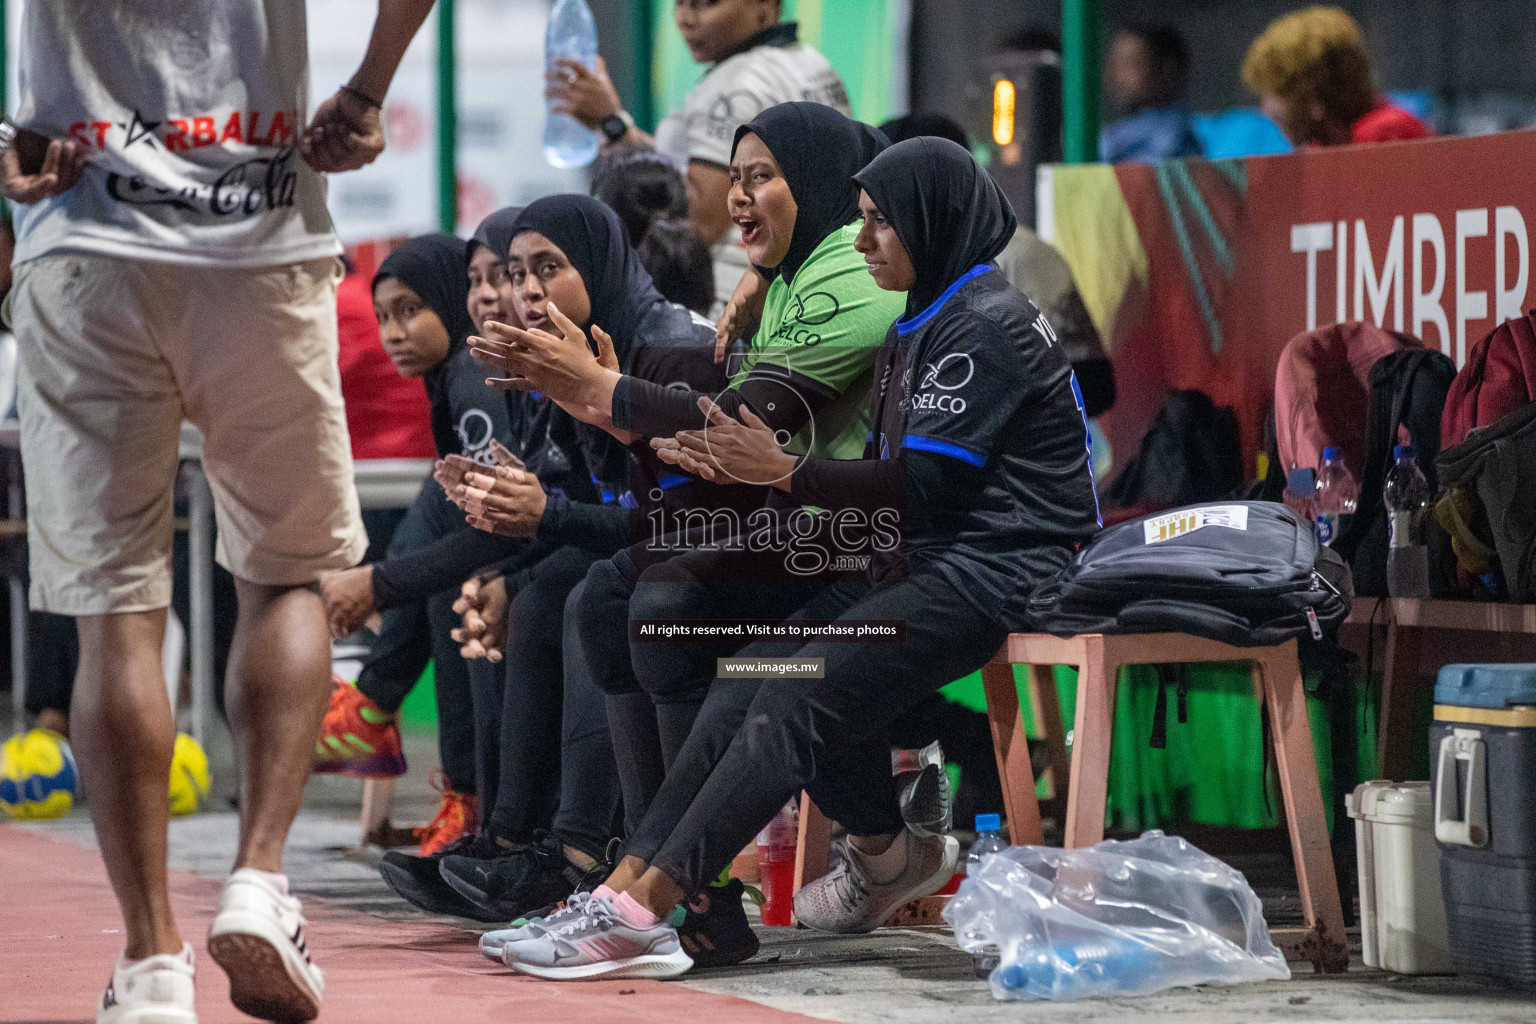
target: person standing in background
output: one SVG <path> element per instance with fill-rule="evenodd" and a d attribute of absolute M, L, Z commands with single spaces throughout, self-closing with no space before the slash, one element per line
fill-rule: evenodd
<path fill-rule="evenodd" d="M 1250 47 L 1241 70 L 1243 83 L 1259 95 L 1262 112 L 1277 124 L 1290 142 L 1297 147 L 1374 143 L 1424 138 L 1432 134 L 1422 120 L 1378 94 L 1373 81 L 1370 61 L 1358 23 L 1338 7 L 1314 6 L 1288 14 L 1272 22 Z"/>
<path fill-rule="evenodd" d="M 70 724 L 101 851 L 125 924 L 126 945 L 97 1004 L 97 1024 L 158 1020 L 195 1024 L 193 952 L 172 919 L 166 870 L 169 773 L 175 727 L 159 661 L 171 588 L 174 483 L 182 418 L 200 427 L 218 524 L 218 559 L 236 576 L 239 612 L 229 672 L 228 710 L 239 775 L 240 834 L 237 858 L 208 935 L 208 952 L 228 974 L 234 1006 L 264 1020 L 307 1021 L 318 1015 L 324 980 L 306 945 L 301 909 L 282 873 L 283 845 L 298 809 L 330 688 L 329 638 L 317 584 L 321 574 L 356 564 L 365 547 L 337 368 L 336 287 L 342 273 L 320 173 L 361 168 L 385 148 L 379 108 L 406 48 L 432 6 L 431 0 L 382 0 L 360 70 L 307 119 L 309 69 L 303 0 L 200 0 L 192 17 L 187 5 L 136 1 L 111 4 L 28 3 L 22 16 L 17 120 L 0 125 L 0 196 L 19 204 L 12 317 L 18 340 L 21 442 L 28 487 L 32 606 L 77 617 L 81 655 Z"/>
<path fill-rule="evenodd" d="M 1104 83 L 1107 112 L 1116 118 L 1100 132 L 1100 160 L 1111 163 L 1127 161 L 1147 162 L 1201 155 L 1201 147 L 1193 129 L 1193 116 L 1184 101 L 1190 63 L 1189 51 L 1181 35 L 1172 28 L 1154 25 L 1129 25 L 1117 31 L 1111 40 L 1105 66 Z"/>
<path fill-rule="evenodd" d="M 717 307 L 723 308 L 750 268 L 737 229 L 732 225 L 727 207 L 730 156 L 737 128 L 771 106 L 790 101 L 820 102 L 852 115 L 845 84 L 820 52 L 799 42 L 797 23 L 780 23 L 782 0 L 675 0 L 674 21 L 696 62 L 711 66 L 679 107 L 662 119 L 653 138 L 634 126 L 600 60 L 590 71 L 576 61 L 562 60 L 549 79 L 548 95 L 560 102 L 556 109 L 603 133 L 608 142 L 652 145 L 687 175 L 689 220 L 695 235 L 713 250 Z M 750 282 L 750 293 L 760 300 L 767 290 L 760 278 Z"/>

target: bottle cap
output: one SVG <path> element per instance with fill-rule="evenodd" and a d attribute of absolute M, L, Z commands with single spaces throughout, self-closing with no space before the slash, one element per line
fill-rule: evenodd
<path fill-rule="evenodd" d="M 1328 462 L 1341 459 L 1343 454 L 1341 447 L 1332 446 L 1324 448 L 1322 454 L 1324 462 Z"/>
<path fill-rule="evenodd" d="M 978 814 L 975 819 L 975 830 L 979 833 L 1001 831 L 1001 819 L 999 814 L 992 813 L 990 814 Z"/>
<path fill-rule="evenodd" d="M 1401 460 L 1405 458 L 1416 458 L 1415 446 L 1411 445 L 1395 445 L 1393 452 L 1395 460 Z"/>

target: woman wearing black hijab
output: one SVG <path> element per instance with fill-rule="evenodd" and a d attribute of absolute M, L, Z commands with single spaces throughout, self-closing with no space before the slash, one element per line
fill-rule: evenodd
<path fill-rule="evenodd" d="M 731 205 L 759 274 L 771 280 L 760 329 L 727 390 L 711 399 L 731 416 L 752 409 L 801 451 L 852 458 L 862 450 L 867 427 L 865 408 L 874 353 L 901 308 L 902 296 L 882 291 L 871 281 L 854 246 L 858 193 L 851 176 L 885 145 L 880 133 L 818 103 L 788 103 L 769 108 L 738 132 L 733 156 Z M 669 532 L 669 545 L 664 553 L 640 544 L 594 566 L 568 613 L 588 666 L 607 695 L 607 711 L 623 784 L 626 820 L 637 825 L 703 703 L 718 656 L 730 655 L 738 643 L 629 643 L 631 619 L 778 618 L 798 607 L 828 584 L 787 573 L 782 551 L 757 561 L 740 548 L 696 550 L 699 538 Z M 581 350 L 571 349 L 580 359 L 535 365 L 507 350 L 506 371 L 525 374 L 543 389 L 611 413 L 612 424 L 648 436 L 706 424 L 699 393 L 604 371 Z M 754 952 L 757 944 L 742 921 L 709 923 L 712 963 L 734 962 Z M 499 905 L 513 918 L 537 905 L 512 896 Z M 762 501 L 760 488 L 752 494 L 753 511 Z M 712 904 L 730 906 L 730 895 Z"/>
<path fill-rule="evenodd" d="M 600 696 L 582 665 L 568 656 L 558 624 L 565 599 L 592 562 L 626 546 L 652 506 L 685 507 L 691 494 L 715 498 L 719 491 L 665 468 L 643 444 L 631 452 L 608 432 L 585 423 L 576 424 L 577 446 L 600 498 L 589 501 L 542 487 L 534 475 L 518 472 L 480 473 L 455 458 L 439 474 L 476 525 L 531 537 L 558 550 L 525 574 L 545 599 L 528 608 L 518 592 L 509 606 L 501 785 L 486 826 L 499 845 L 461 851 L 443 860 L 441 878 L 488 916 L 507 920 L 566 896 L 602 857 L 617 802 L 617 777 L 611 754 L 599 765 L 594 737 L 609 742 Z M 713 362 L 714 332 L 708 323 L 660 296 L 613 211 L 587 196 L 555 196 L 533 203 L 511 226 L 507 266 L 518 316 L 529 328 L 562 334 L 588 354 L 586 332 L 606 345 L 614 365 L 639 379 L 711 392 L 725 386 L 723 369 Z M 532 719 L 550 721 L 530 708 L 560 705 L 563 672 L 566 737 L 558 756 L 544 758 L 512 734 Z M 531 836 L 529 806 L 554 795 L 557 786 L 535 784 L 541 766 L 550 778 L 558 771 L 559 811 L 545 836 Z M 553 657 L 540 659 L 513 654 L 512 645 L 534 634 Z M 507 501 L 495 507 L 487 504 L 494 480 Z M 527 392 L 522 399 L 551 405 L 550 397 Z M 573 708 L 572 694 L 582 695 L 583 707 Z"/>
<path fill-rule="evenodd" d="M 473 915 L 477 911 L 440 882 L 436 867 L 444 849 L 473 838 L 481 803 L 491 807 L 497 793 L 502 696 L 499 670 L 480 680 L 471 675 L 452 634 L 458 620 L 452 608 L 463 580 L 493 565 L 512 571 L 550 554 L 528 541 L 488 535 L 468 527 L 436 481 L 428 479 L 381 562 L 328 578 L 323 585 L 334 632 L 344 636 L 375 610 L 383 610 L 384 623 L 355 686 L 337 685 L 317 749 L 317 770 L 376 777 L 402 774 L 405 766 L 394 716 L 429 660 L 435 662 L 441 756 L 447 778 L 442 810 L 424 836 L 420 854 L 387 853 L 380 871 L 402 897 L 428 911 Z M 572 480 L 570 457 L 547 437 L 548 418 L 529 414 L 524 396 L 514 403 L 487 383 L 464 341 L 483 319 L 512 317 L 502 308 L 499 265 L 484 256 L 506 246 L 515 210 L 488 217 L 469 245 L 447 235 L 424 236 L 405 243 L 386 258 L 372 284 L 384 345 L 402 375 L 423 378 L 431 405 L 432 426 L 439 454 L 489 464 L 494 442 L 521 456 L 555 486 L 572 485 L 591 493 L 584 471 Z M 550 756 L 558 746 L 559 713 L 556 705 Z M 547 824 L 551 801 L 545 798 L 540 825 Z"/>
<path fill-rule="evenodd" d="M 393 537 L 385 561 L 331 576 L 321 584 L 333 635 L 350 635 L 375 609 L 386 612 L 386 621 L 359 678 L 359 687 L 337 687 L 317 751 L 317 770 L 387 777 L 403 773 L 405 767 L 392 717 L 430 658 L 437 660 L 440 751 L 447 781 L 437 827 L 423 838 L 427 848 L 454 840 L 474 824 L 477 781 L 472 698 L 463 662 L 450 635 L 455 623 L 451 607 L 459 577 L 419 587 L 419 569 L 431 566 L 431 551 L 448 538 L 466 533 L 439 488 L 429 480 Z M 430 401 L 432 432 L 439 452 L 484 452 L 492 437 L 509 437 L 505 403 L 476 370 L 465 342 L 472 330 L 464 242 L 446 235 L 428 235 L 408 241 L 388 256 L 371 284 L 385 348 L 401 375 L 422 378 Z M 348 741 L 352 718 L 374 727 L 363 748 Z"/>
<path fill-rule="evenodd" d="M 795 466 L 764 429 L 719 424 L 720 459 L 691 446 L 695 468 L 738 472 L 787 467 L 789 494 L 831 509 L 857 507 L 869 500 L 856 488 L 868 484 L 889 500 L 893 473 L 907 499 L 902 562 L 882 564 L 872 587 L 835 586 L 800 610 L 796 618 L 902 621 L 905 636 L 892 643 L 755 643 L 739 652 L 740 657 L 821 659 L 824 678 L 765 681 L 720 679 L 618 871 L 592 897 L 571 907 L 559 929 L 508 945 L 505 960 L 517 969 L 544 977 L 622 972 L 631 959 L 652 958 L 653 971 L 687 969 L 661 917 L 723 866 L 802 786 L 851 833 L 844 856 L 834 870 L 796 895 L 797 918 L 812 927 L 841 932 L 870 931 L 907 900 L 941 885 L 954 869 L 955 841 L 919 839 L 902 825 L 889 772 L 887 728 L 906 708 L 991 659 L 1008 633 L 1024 624 L 1024 603 L 1032 587 L 1068 562 L 1073 546 L 1098 529 L 1086 430 L 1069 363 L 1030 302 L 1008 285 L 989 262 L 1010 238 L 1015 224 L 1006 200 L 965 151 L 943 140 L 919 139 L 888 149 L 855 178 L 865 191 L 859 246 L 881 286 L 909 290 L 907 314 L 894 325 L 872 400 L 874 428 L 861 464 L 844 466 L 813 459 Z M 713 728 L 715 703 L 744 705 L 750 733 Z M 566 934 L 612 954 L 601 956 L 559 948 Z"/>

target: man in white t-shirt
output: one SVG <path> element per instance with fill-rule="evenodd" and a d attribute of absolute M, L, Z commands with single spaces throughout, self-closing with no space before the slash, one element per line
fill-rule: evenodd
<path fill-rule="evenodd" d="M 638 129 L 622 105 L 601 59 L 593 70 L 563 59 L 549 78 L 548 94 L 562 102 L 556 107 L 602 133 L 610 144 L 621 141 L 653 146 L 687 174 L 690 222 L 695 235 L 713 248 L 718 306 L 727 302 L 749 264 L 736 227 L 731 223 L 727 209 L 730 155 L 736 129 L 768 107 L 791 101 L 819 101 L 851 115 L 847 91 L 840 77 L 820 52 L 799 42 L 795 23 L 780 24 L 781 0 L 675 0 L 674 20 L 696 62 L 712 65 L 680 106 L 659 123 L 654 139 Z"/>
<path fill-rule="evenodd" d="M 0 195 L 18 204 L 12 320 L 19 343 L 19 410 L 29 512 L 32 607 L 77 617 L 81 649 L 70 727 L 100 846 L 126 925 L 127 946 L 98 1005 L 97 1022 L 193 1022 L 193 954 L 172 921 L 166 878 L 167 797 L 175 727 L 159 664 L 171 579 L 174 483 L 182 418 L 200 427 L 217 516 L 220 561 L 235 575 L 241 610 L 229 662 L 227 704 L 239 771 L 240 837 L 236 863 L 208 936 L 208 953 L 228 972 L 234 1005 L 259 1018 L 301 1022 L 317 1016 L 323 980 L 306 947 L 300 910 L 282 874 L 282 847 L 297 811 L 331 686 L 329 642 L 317 581 L 322 573 L 355 565 L 365 548 L 338 379 L 335 289 L 342 272 L 320 173 L 361 167 L 383 150 L 379 105 L 432 0 L 383 0 L 361 68 L 310 120 L 305 0 L 118 0 L 26 4 L 20 34 L 20 102 L 15 123 L 0 124 Z"/>

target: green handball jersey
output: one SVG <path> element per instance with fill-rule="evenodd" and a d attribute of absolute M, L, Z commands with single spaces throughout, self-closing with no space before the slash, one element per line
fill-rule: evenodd
<path fill-rule="evenodd" d="M 841 396 L 814 416 L 784 448 L 794 454 L 836 459 L 861 459 L 869 429 L 868 404 L 875 354 L 896 318 L 904 312 L 906 293 L 881 290 L 868 272 L 863 258 L 853 247 L 860 227 L 853 223 L 826 236 L 796 272 L 792 284 L 777 276 L 770 285 L 759 329 L 731 385 L 737 388 L 748 375 L 764 376 L 780 370 L 812 378 Z"/>

